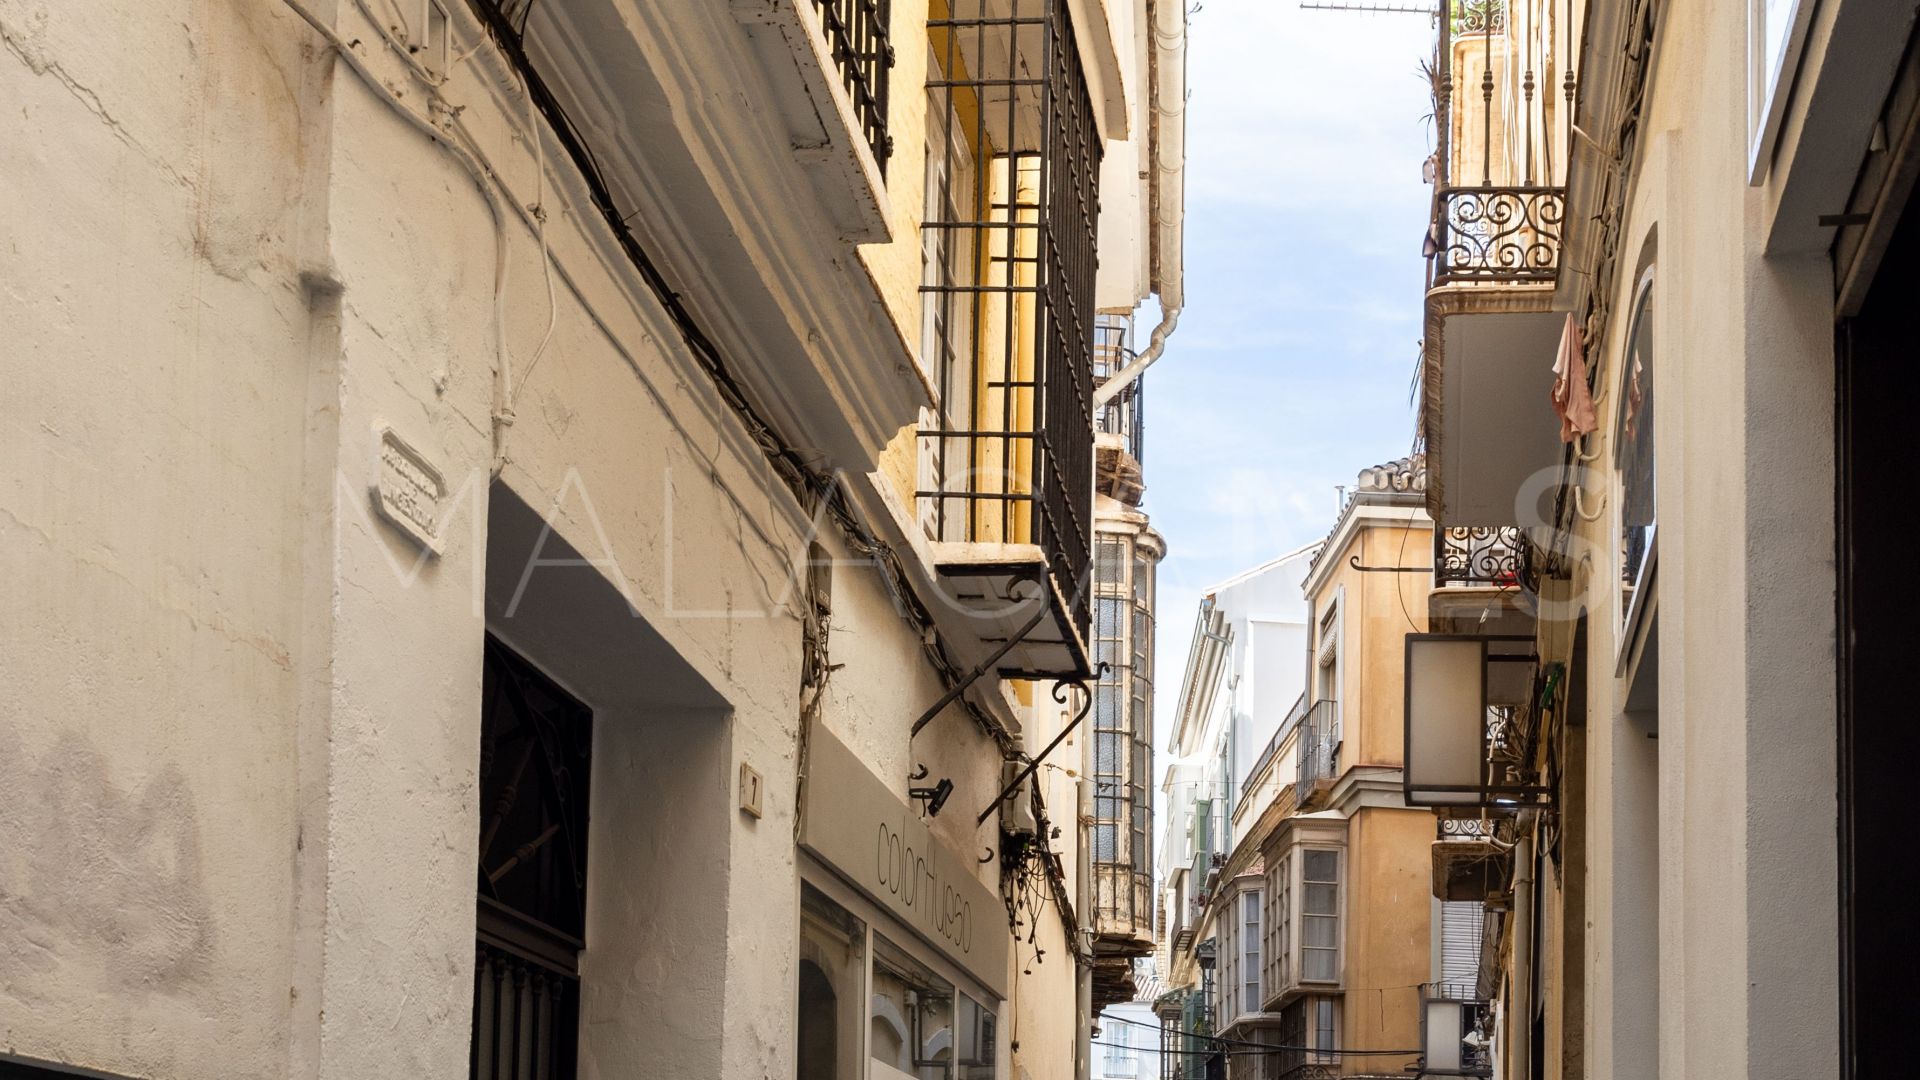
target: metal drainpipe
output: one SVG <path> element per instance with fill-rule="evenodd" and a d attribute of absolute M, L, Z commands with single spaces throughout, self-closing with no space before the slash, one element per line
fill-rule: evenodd
<path fill-rule="evenodd" d="M 1077 783 L 1078 818 L 1081 823 L 1076 863 L 1077 877 L 1076 897 L 1079 908 L 1086 922 L 1085 941 L 1078 943 L 1091 947 L 1092 937 L 1090 930 L 1097 915 L 1090 900 L 1092 894 L 1091 843 L 1087 823 L 1092 821 L 1093 807 L 1092 782 L 1084 777 Z M 1077 1023 L 1075 1073 L 1076 1080 L 1090 1080 L 1092 1043 L 1092 988 L 1093 968 L 1090 962 L 1078 968 L 1075 1015 Z"/>
<path fill-rule="evenodd" d="M 1528 1080 L 1531 1076 L 1531 1057 L 1534 921 L 1536 917 L 1533 831 L 1535 815 L 1529 810 L 1520 815 L 1521 834 L 1515 846 L 1514 919 L 1514 960 L 1511 1020 L 1509 1035 L 1509 1080 Z"/>

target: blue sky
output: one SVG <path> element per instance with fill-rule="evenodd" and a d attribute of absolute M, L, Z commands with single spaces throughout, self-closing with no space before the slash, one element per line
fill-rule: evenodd
<path fill-rule="evenodd" d="M 1170 547 L 1159 573 L 1158 742 L 1165 747 L 1199 597 L 1209 585 L 1317 538 L 1332 525 L 1338 484 L 1351 485 L 1358 469 L 1405 455 L 1414 434 L 1409 392 L 1421 330 L 1422 267 L 1419 253 L 1432 191 L 1420 178 L 1430 145 L 1430 104 L 1420 65 L 1432 49 L 1432 21 L 1421 15 L 1302 10 L 1295 0 L 1204 0 L 1190 16 L 1187 187 L 1185 230 L 1186 310 L 1163 358 L 1145 379 L 1146 508 Z"/>

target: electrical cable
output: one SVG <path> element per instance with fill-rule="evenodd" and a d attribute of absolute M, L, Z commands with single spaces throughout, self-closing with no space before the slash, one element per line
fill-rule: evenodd
<path fill-rule="evenodd" d="M 536 104 L 580 172 L 593 201 L 642 280 L 682 336 L 683 343 L 774 470 L 805 509 L 824 509 L 856 552 L 875 560 L 898 608 L 922 634 L 923 650 L 948 686 L 960 677 L 958 665 L 947 655 L 930 612 L 918 596 L 896 550 L 879 539 L 851 510 L 836 478 L 813 467 L 791 443 L 781 438 L 733 375 L 720 347 L 709 337 L 628 226 L 629 215 L 620 214 L 600 164 L 566 110 L 532 65 L 518 32 L 505 22 L 505 15 L 488 5 L 479 5 L 479 14 L 510 65 L 521 73 Z M 963 696 L 957 702 L 1009 758 L 1017 746 L 1011 733 L 980 706 Z"/>
<path fill-rule="evenodd" d="M 929 610 L 918 596 L 897 552 L 857 518 L 834 476 L 813 468 L 796 448 L 779 437 L 732 375 L 724 357 L 627 226 L 630 215 L 619 214 L 599 163 L 576 126 L 529 61 L 519 32 L 505 23 L 502 13 L 483 3 L 476 11 L 510 66 L 523 77 L 525 88 L 580 172 L 594 206 L 610 226 L 616 242 L 678 331 L 693 357 L 784 484 L 805 507 L 824 510 L 857 554 L 874 560 L 902 617 L 920 631 L 924 652 L 943 681 L 951 685 L 961 674 L 947 652 Z M 343 39 L 296 0 L 283 2 L 329 42 L 363 81 L 412 125 L 449 150 L 474 176 L 495 215 L 498 237 L 505 244 L 504 214 L 489 182 L 505 187 L 496 174 L 443 131 L 403 106 Z M 504 301 L 507 262 L 504 246 L 497 257 L 496 320 L 500 326 L 495 421 L 497 447 L 504 446 L 504 429 L 512 424 L 510 362 L 506 355 Z M 1013 736 L 997 719 L 964 696 L 957 703 L 1011 760 L 1017 752 Z M 434 89 L 445 81 L 420 65 L 405 45 L 386 31 L 361 0 L 354 0 L 388 46 L 423 83 Z M 495 476 L 505 463 L 504 451 L 495 449 Z M 458 109 L 441 102 L 459 128 Z M 463 61 L 481 49 L 478 43 L 459 57 Z"/>
<path fill-rule="evenodd" d="M 631 215 L 620 215 L 598 162 L 577 127 L 526 56 L 522 31 L 513 31 L 496 8 L 478 4 L 478 12 L 496 44 L 522 79 L 532 108 L 544 115 L 587 185 L 591 198 L 641 279 L 678 330 L 697 364 L 804 510 L 825 511 L 853 550 L 875 562 L 902 618 L 919 631 L 926 658 L 946 685 L 954 686 L 962 676 L 959 667 L 948 655 L 930 611 L 917 593 L 897 551 L 878 537 L 849 504 L 837 475 L 817 469 L 767 421 L 732 373 L 722 352 L 695 319 L 627 225 Z M 513 421 L 511 406 L 516 393 L 505 335 L 505 299 L 508 261 L 505 216 L 494 186 L 506 187 L 494 171 L 447 133 L 403 105 L 338 35 L 296 0 L 283 2 L 329 42 L 368 87 L 413 126 L 452 153 L 471 174 L 493 213 L 497 237 L 494 305 L 498 354 L 495 383 L 493 476 L 505 468 L 506 429 Z M 1082 954 L 1077 921 L 1058 862 L 1049 845 L 1051 828 L 1036 784 L 1031 795 L 1039 831 L 1037 842 L 1044 876 L 1065 929 L 1069 950 L 1080 964 L 1092 962 Z M 406 46 L 384 30 L 362 0 L 354 3 L 451 118 L 451 125 L 472 141 L 459 120 L 459 110 L 437 96 L 444 79 L 420 65 Z M 956 700 L 1008 761 L 1021 758 L 1013 734 L 987 711 L 963 695 Z M 524 220 L 533 212 L 547 275 L 551 319 L 534 359 L 543 355 L 558 314 L 544 232 L 544 214 L 537 199 L 532 211 L 516 206 Z M 537 128 L 530 133 L 538 153 L 544 149 Z M 463 61 L 479 50 L 478 44 L 460 56 Z"/>
<path fill-rule="evenodd" d="M 528 132 L 535 149 L 535 198 L 530 211 L 537 223 L 535 230 L 540 252 L 547 292 L 549 316 L 545 330 L 533 354 L 510 393 L 508 404 L 510 410 L 547 350 L 557 326 L 557 297 L 553 274 L 553 261 L 550 256 L 546 232 L 547 214 L 544 204 L 544 140 L 536 117 L 533 95 L 528 91 Z"/>
<path fill-rule="evenodd" d="M 1115 1016 L 1101 1016 L 1101 1023 L 1118 1023 L 1126 1026 L 1179 1036 L 1207 1040 L 1230 1046 L 1256 1047 L 1265 1050 L 1301 1050 L 1319 1053 L 1338 1053 L 1356 1056 L 1390 1056 L 1404 1054 L 1420 1055 L 1422 1050 L 1320 1050 L 1311 1047 L 1267 1044 L 1248 1040 L 1193 1032 L 1130 1020 Z M 1413 989 L 1425 984 L 1416 983 L 1398 987 L 1370 988 L 1344 988 L 1347 993 L 1368 990 Z"/>
<path fill-rule="evenodd" d="M 496 238 L 493 312 L 497 354 L 491 422 L 493 435 L 492 472 L 496 477 L 505 462 L 505 434 L 512 421 L 509 403 L 511 380 L 511 360 L 506 339 L 505 295 L 509 278 L 508 239 L 501 200 L 495 191 L 493 170 L 454 140 L 451 135 L 404 105 L 365 64 L 348 43 L 297 0 L 283 0 L 289 9 L 327 40 L 335 52 L 372 92 L 399 116 L 453 156 L 471 176 L 493 216 Z M 411 56 L 382 31 L 389 45 L 417 67 Z M 356 0 L 363 12 L 378 26 L 361 1 Z"/>
<path fill-rule="evenodd" d="M 1127 1049 L 1147 1053 L 1195 1056 L 1257 1057 L 1279 1053 L 1306 1053 L 1325 1056 L 1383 1056 L 1420 1057 L 1424 1052 L 1419 1050 L 1360 1050 L 1320 1049 L 1296 1046 L 1278 1046 L 1262 1044 L 1244 1044 L 1259 1049 L 1231 1049 L 1197 1050 L 1174 1048 L 1137 1047 L 1126 1044 L 1108 1042 L 1101 1040 L 1091 1040 L 1093 1045 L 1111 1048 Z"/>

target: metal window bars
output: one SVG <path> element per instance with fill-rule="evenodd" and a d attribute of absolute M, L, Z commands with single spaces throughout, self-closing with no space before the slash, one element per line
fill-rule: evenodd
<path fill-rule="evenodd" d="M 1576 45 L 1570 0 L 1442 0 L 1434 78 L 1437 148 L 1434 160 L 1435 195 L 1427 246 L 1430 286 L 1477 282 L 1552 283 L 1558 274 L 1565 203 L 1565 161 L 1574 103 Z M 1550 92 L 1556 74 L 1561 81 L 1561 101 Z"/>
<path fill-rule="evenodd" d="M 814 0 L 834 62 L 851 99 L 855 114 L 878 167 L 884 173 L 894 146 L 888 130 L 888 106 L 891 70 L 896 56 L 889 39 L 891 0 Z"/>
<path fill-rule="evenodd" d="M 484 645 L 481 731 L 478 785 L 482 812 L 477 845 L 477 938 L 470 1069 L 472 1080 L 564 1080 L 574 1073 L 578 1015 L 578 957 L 585 931 L 588 784 L 591 773 L 592 713 L 500 641 L 488 636 Z"/>
<path fill-rule="evenodd" d="M 949 0 L 932 11 L 929 131 L 930 172 L 965 183 L 951 204 L 936 205 L 923 226 L 933 234 L 922 291 L 943 322 L 945 340 L 933 349 L 940 402 L 919 437 L 931 465 L 917 494 L 935 540 L 1035 544 L 1045 552 L 1056 589 L 1071 603 L 1074 626 L 1084 635 L 1091 619 L 1087 583 L 1091 560 L 1093 295 L 1100 142 L 1066 0 Z"/>

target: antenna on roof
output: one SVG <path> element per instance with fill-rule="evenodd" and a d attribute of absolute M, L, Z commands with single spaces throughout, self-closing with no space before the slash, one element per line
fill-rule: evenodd
<path fill-rule="evenodd" d="M 1438 8 L 1430 4 L 1412 4 L 1373 2 L 1366 0 L 1348 0 L 1344 2 L 1318 2 L 1314 0 L 1302 0 L 1300 7 L 1306 10 L 1326 10 L 1352 12 L 1438 15 Z"/>

